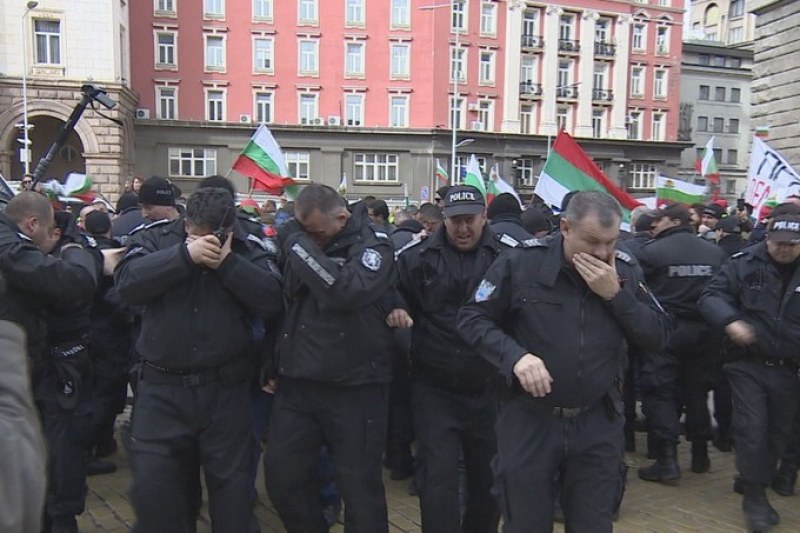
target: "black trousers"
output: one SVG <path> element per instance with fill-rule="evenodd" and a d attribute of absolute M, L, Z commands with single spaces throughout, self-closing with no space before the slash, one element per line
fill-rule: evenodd
<path fill-rule="evenodd" d="M 389 466 L 396 466 L 403 456 L 409 454 L 414 437 L 411 396 L 411 382 L 409 374 L 409 365 L 406 353 L 393 353 L 393 365 L 392 380 L 389 393 L 389 407 L 388 434 L 386 450 Z"/>
<path fill-rule="evenodd" d="M 800 397 L 800 385 L 795 369 L 785 366 L 767 366 L 761 361 L 744 359 L 726 364 L 725 369 L 728 376 L 733 396 L 733 429 L 737 467 L 743 481 L 767 485 L 771 480 L 779 458 L 787 446 Z"/>
<path fill-rule="evenodd" d="M 781 456 L 781 464 L 784 468 L 797 470 L 800 466 L 800 406 L 798 406 L 788 443 L 785 450 Z"/>
<path fill-rule="evenodd" d="M 493 391 L 489 390 L 477 395 L 463 395 L 415 381 L 412 385 L 412 399 L 415 433 L 417 439 L 418 485 L 423 531 L 431 533 L 496 532 L 499 519 L 499 511 L 491 490 L 493 480 L 491 462 L 496 453 L 496 440 L 494 426 L 496 420 L 497 404 Z M 463 519 L 459 499 L 459 463 L 462 457 L 466 473 L 466 495 Z"/>
<path fill-rule="evenodd" d="M 272 409 L 269 434 L 264 459 L 264 467 L 267 492 L 288 533 L 328 533 L 320 502 L 317 465 L 321 447 L 326 444 L 333 459 L 334 477 L 345 505 L 345 530 L 349 533 L 379 533 L 388 531 L 387 508 L 383 483 L 381 459 L 385 444 L 388 410 L 388 384 L 372 384 L 348 387 L 301 380 L 283 379 L 279 382 Z"/>
<path fill-rule="evenodd" d="M 599 533 L 612 531 L 612 516 L 623 491 L 623 432 L 624 418 L 620 410 L 610 413 L 605 402 L 601 401 L 587 411 L 571 418 L 558 418 L 534 409 L 520 397 L 501 404 L 497 424 L 498 452 L 495 468 L 497 489 L 500 495 L 505 533 L 547 533 L 553 530 L 554 479 L 558 473 L 561 479 L 561 503 L 565 517 L 565 532 L 576 532 Z"/>
<path fill-rule="evenodd" d="M 198 467 L 202 464 L 208 490 L 210 516 L 213 531 L 249 531 L 252 524 L 253 493 L 250 473 L 252 460 L 252 424 L 250 386 L 246 379 L 235 379 L 230 382 L 213 379 L 197 384 L 166 383 L 145 373 L 139 381 L 132 427 L 131 460 L 133 477 L 131 493 L 137 521 L 134 531 L 140 533 L 183 532 L 194 531 L 196 519 Z"/>
<path fill-rule="evenodd" d="M 114 437 L 114 423 L 117 415 L 124 410 L 127 394 L 128 373 L 126 369 L 116 373 L 103 374 L 95 372 L 94 384 L 92 394 L 93 418 L 93 431 L 92 444 L 98 448 L 108 449 L 113 445 Z"/>

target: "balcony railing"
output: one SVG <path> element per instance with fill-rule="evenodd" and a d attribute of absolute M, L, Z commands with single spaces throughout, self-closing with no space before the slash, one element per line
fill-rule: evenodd
<path fill-rule="evenodd" d="M 531 35 L 523 34 L 521 37 L 521 47 L 526 48 L 544 48 L 544 43 L 542 37 L 537 35 Z"/>
<path fill-rule="evenodd" d="M 578 98 L 578 86 L 565 86 L 563 87 L 557 87 L 556 94 L 557 98 L 574 99 Z"/>
<path fill-rule="evenodd" d="M 536 83 L 529 81 L 524 81 L 520 83 L 520 95 L 538 96 L 542 96 L 542 86 L 540 83 Z"/>
<path fill-rule="evenodd" d="M 604 101 L 608 102 L 613 101 L 613 91 L 606 89 L 599 89 L 595 88 L 593 91 L 593 101 Z"/>
<path fill-rule="evenodd" d="M 606 42 L 595 42 L 594 45 L 594 51 L 595 55 L 605 56 L 609 56 L 611 57 L 615 56 L 616 45 L 612 43 Z"/>
<path fill-rule="evenodd" d="M 562 52 L 576 52 L 576 53 L 580 51 L 580 46 L 579 41 L 575 40 L 563 39 L 559 39 L 559 51 Z"/>

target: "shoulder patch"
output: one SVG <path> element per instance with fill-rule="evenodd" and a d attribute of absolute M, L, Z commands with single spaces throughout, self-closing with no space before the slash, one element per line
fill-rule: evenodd
<path fill-rule="evenodd" d="M 515 248 L 520 246 L 520 242 L 516 239 L 507 233 L 497 234 L 497 238 L 500 243 L 510 247 Z"/>
<path fill-rule="evenodd" d="M 634 262 L 631 256 L 627 253 L 617 249 L 615 252 L 615 257 L 620 260 L 626 263 L 631 264 Z"/>
<path fill-rule="evenodd" d="M 362 265 L 366 268 L 371 271 L 376 272 L 380 269 L 382 261 L 382 257 L 378 251 L 372 248 L 368 248 L 364 250 L 361 259 Z"/>
<path fill-rule="evenodd" d="M 524 248 L 547 247 L 547 243 L 537 238 L 531 238 L 533 239 L 528 239 L 522 242 L 521 245 Z"/>
<path fill-rule="evenodd" d="M 399 256 L 401 254 L 407 250 L 412 248 L 420 244 L 424 239 L 413 239 L 399 249 L 395 251 L 395 258 L 396 260 Z"/>
<path fill-rule="evenodd" d="M 474 302 L 479 303 L 487 301 L 495 290 L 496 286 L 487 280 L 483 279 L 480 284 L 476 290 L 474 296 Z"/>
<path fill-rule="evenodd" d="M 373 231 L 376 237 L 384 239 L 389 239 L 389 235 L 386 232 L 380 231 L 373 229 Z"/>

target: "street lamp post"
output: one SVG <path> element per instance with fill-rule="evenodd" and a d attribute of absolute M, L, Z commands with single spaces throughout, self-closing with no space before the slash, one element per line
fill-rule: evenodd
<path fill-rule="evenodd" d="M 22 74 L 23 120 L 23 149 L 25 154 L 24 165 L 24 171 L 25 175 L 30 175 L 30 162 L 31 156 L 29 133 L 28 113 L 27 92 L 27 75 L 28 65 L 27 46 L 28 30 L 26 20 L 29 13 L 38 6 L 38 1 L 31 0 L 26 3 L 26 8 L 22 16 L 22 26 L 23 32 L 22 36 L 23 46 L 23 70 Z"/>

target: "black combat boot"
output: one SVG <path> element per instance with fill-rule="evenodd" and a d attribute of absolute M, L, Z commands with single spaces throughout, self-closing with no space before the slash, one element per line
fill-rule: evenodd
<path fill-rule="evenodd" d="M 743 481 L 744 500 L 743 498 L 742 508 L 746 516 L 748 531 L 755 533 L 766 533 L 772 525 L 779 521 L 779 517 L 767 500 L 764 486 L 758 483 L 749 482 Z"/>
<path fill-rule="evenodd" d="M 775 474 L 772 480 L 771 486 L 776 493 L 782 496 L 792 496 L 795 492 L 795 486 L 798 473 L 795 467 L 787 463 L 782 462 Z"/>
<path fill-rule="evenodd" d="M 679 480 L 681 476 L 680 469 L 677 461 L 676 450 L 676 445 L 669 442 L 661 442 L 659 446 L 655 463 L 648 467 L 640 468 L 637 475 L 643 480 L 659 482 Z"/>
<path fill-rule="evenodd" d="M 692 441 L 692 449 L 691 470 L 695 473 L 705 473 L 709 471 L 710 467 L 710 460 L 708 454 L 708 442 L 704 440 L 702 441 Z"/>

